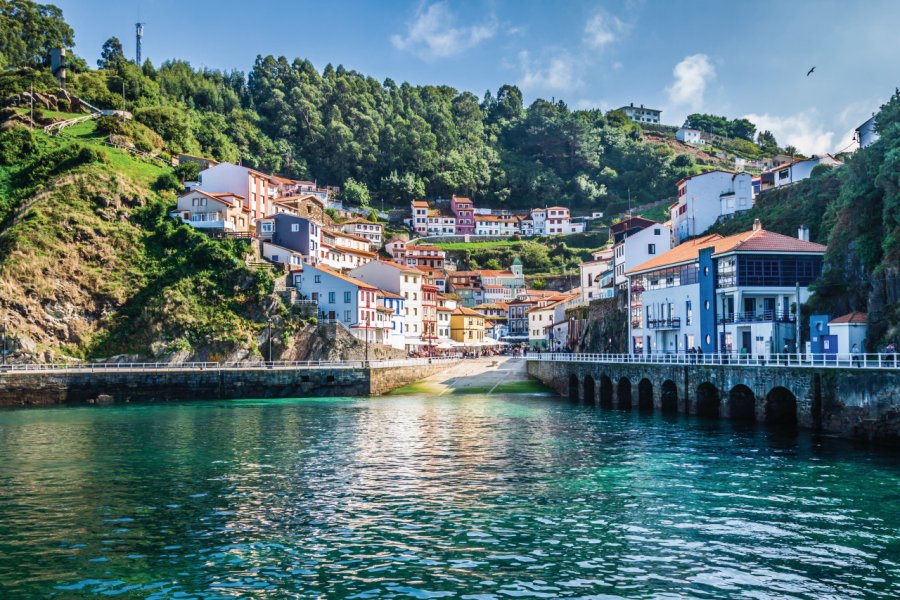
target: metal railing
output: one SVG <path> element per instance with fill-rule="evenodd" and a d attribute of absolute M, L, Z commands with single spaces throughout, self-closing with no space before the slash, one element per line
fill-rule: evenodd
<path fill-rule="evenodd" d="M 653 329 L 677 329 L 681 327 L 681 317 L 673 317 L 666 319 L 648 319 L 648 328 Z"/>
<path fill-rule="evenodd" d="M 788 312 L 768 310 L 759 311 L 737 312 L 721 316 L 718 320 L 720 324 L 725 323 L 758 322 L 789 322 L 791 323 L 795 321 L 795 315 Z"/>
<path fill-rule="evenodd" d="M 459 360 L 455 358 L 433 357 L 431 358 L 416 358 L 381 360 L 315 361 L 205 362 L 168 363 L 164 362 L 114 363 L 65 363 L 61 364 L 23 363 L 10 363 L 0 365 L 0 373 L 37 372 L 81 372 L 96 373 L 126 371 L 210 371 L 233 370 L 297 370 L 330 369 L 391 368 L 435 364 L 450 364 Z"/>
<path fill-rule="evenodd" d="M 760 367 L 811 368 L 853 368 L 876 369 L 900 369 L 900 354 L 895 353 L 849 354 L 799 354 L 795 353 L 760 355 L 730 353 L 662 354 L 606 354 L 576 353 L 529 353 L 518 358 L 537 361 L 613 364 L 705 365 L 753 366 Z"/>

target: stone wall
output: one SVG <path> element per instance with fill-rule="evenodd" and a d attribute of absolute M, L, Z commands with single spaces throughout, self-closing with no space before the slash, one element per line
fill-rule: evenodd
<path fill-rule="evenodd" d="M 155 371 L 113 371 L 54 373 L 0 373 L 0 407 L 62 405 L 66 404 L 148 402 L 161 401 L 256 398 L 311 397 L 378 395 L 413 382 L 451 366 L 448 362 L 442 364 L 386 368 L 250 369 L 175 370 Z"/>
<path fill-rule="evenodd" d="M 863 439 L 900 446 L 900 371 L 867 371 L 848 369 L 757 367 L 734 365 L 631 365 L 528 361 L 528 373 L 564 396 L 604 406 L 628 409 L 648 410 L 761 422 L 777 426 L 797 426 L 851 438 Z"/>

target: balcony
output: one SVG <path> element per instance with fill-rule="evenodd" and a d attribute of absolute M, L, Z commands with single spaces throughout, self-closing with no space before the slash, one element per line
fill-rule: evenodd
<path fill-rule="evenodd" d="M 681 326 L 681 321 L 680 317 L 673 317 L 675 318 L 663 319 L 648 319 L 648 329 L 679 329 Z"/>
<path fill-rule="evenodd" d="M 793 323 L 796 319 L 795 315 L 788 312 L 780 311 L 764 310 L 762 311 L 737 312 L 721 316 L 718 321 L 720 324 L 733 323 L 757 323 L 772 322 Z"/>

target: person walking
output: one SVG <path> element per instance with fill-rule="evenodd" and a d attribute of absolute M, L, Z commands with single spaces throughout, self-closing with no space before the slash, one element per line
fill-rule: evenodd
<path fill-rule="evenodd" d="M 861 367 L 860 350 L 858 344 L 854 343 L 851 349 L 852 361 L 857 367 Z"/>

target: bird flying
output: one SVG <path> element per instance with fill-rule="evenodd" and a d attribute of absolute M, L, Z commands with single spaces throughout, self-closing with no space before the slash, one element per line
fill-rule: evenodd
<path fill-rule="evenodd" d="M 814 66 L 806 73 L 807 77 L 809 76 L 815 71 L 816 67 Z"/>

